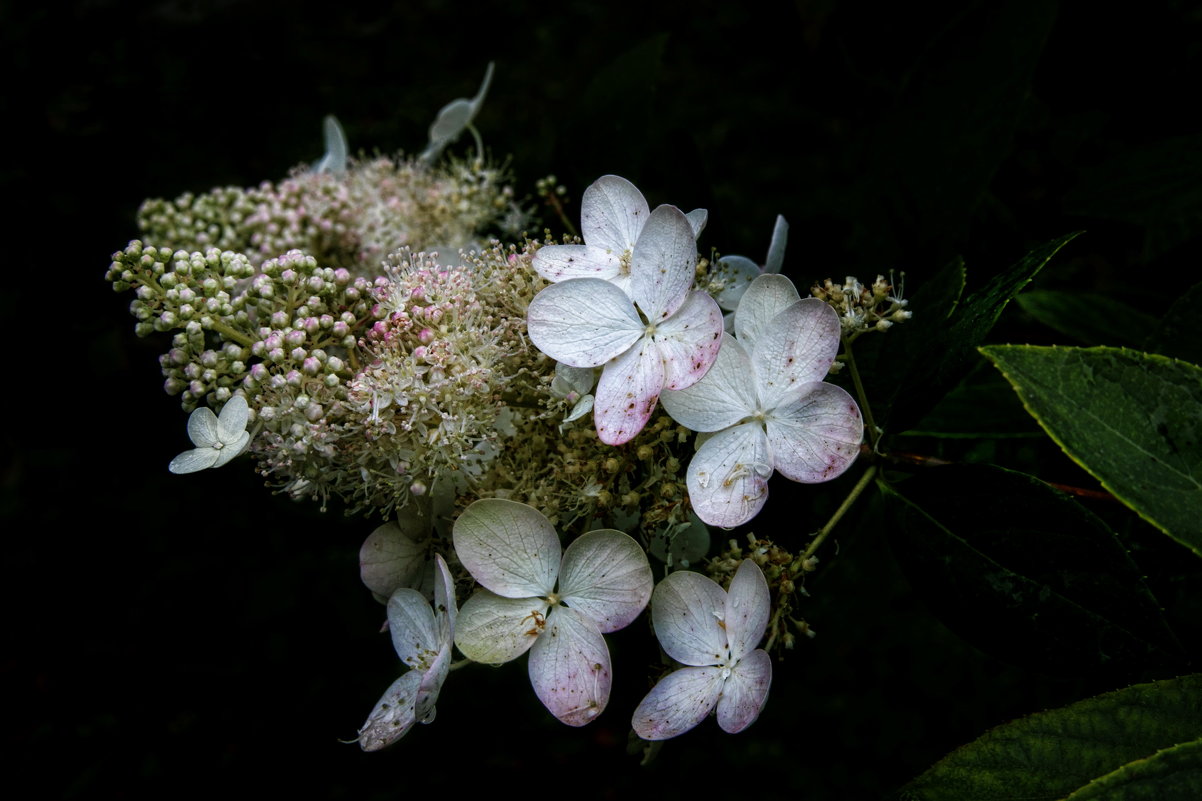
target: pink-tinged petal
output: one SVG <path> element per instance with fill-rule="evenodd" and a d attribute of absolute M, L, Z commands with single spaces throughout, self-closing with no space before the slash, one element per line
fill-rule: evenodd
<path fill-rule="evenodd" d="M 725 731 L 732 734 L 740 732 L 755 721 L 765 705 L 772 677 L 771 657 L 763 650 L 758 649 L 749 653 L 736 664 L 722 687 L 722 695 L 717 704 L 717 718 L 719 726 Z"/>
<path fill-rule="evenodd" d="M 532 685 L 538 698 L 555 717 L 569 726 L 583 726 L 595 719 L 606 707 L 610 694 L 612 679 L 610 656 L 603 637 L 593 621 L 571 608 L 558 606 L 548 616 L 545 630 L 531 650 L 528 668 Z"/>
<path fill-rule="evenodd" d="M 529 505 L 503 499 L 489 498 L 473 502 L 455 521 L 452 534 L 454 548 L 461 562 L 481 585 L 499 595 L 509 598 L 546 596 L 553 590 L 558 572 L 561 552 L 558 534 L 544 515 Z"/>
<path fill-rule="evenodd" d="M 757 405 L 753 382 L 748 379 L 752 375 L 750 357 L 740 343 L 730 335 L 723 334 L 721 347 L 713 364 L 702 380 L 686 389 L 678 391 L 665 390 L 660 397 L 665 409 L 677 422 L 694 431 L 711 432 L 729 428 L 756 411 Z"/>
<path fill-rule="evenodd" d="M 768 497 L 768 482 L 773 470 L 767 438 L 760 423 L 752 422 L 736 426 L 713 435 L 702 444 L 690 463 L 686 479 L 690 500 L 697 515 L 708 524 L 728 528 L 743 524 L 757 515 Z"/>
<path fill-rule="evenodd" d="M 684 302 L 695 277 L 697 254 L 696 242 L 689 221 L 681 211 L 673 206 L 663 205 L 653 211 L 637 242 L 632 256 L 631 275 L 633 286 L 632 297 L 651 323 L 658 324 L 676 312 Z"/>
<path fill-rule="evenodd" d="M 726 592 L 716 583 L 707 577 L 693 571 L 678 571 L 670 574 L 655 587 L 652 598 L 652 620 L 657 638 L 665 652 L 676 661 L 693 666 L 723 665 L 727 661 L 729 648 L 725 626 Z"/>
<path fill-rule="evenodd" d="M 708 211 L 705 209 L 695 209 L 685 215 L 693 231 L 694 239 L 698 238 L 704 229 L 708 221 Z"/>
<path fill-rule="evenodd" d="M 721 347 L 723 328 L 722 312 L 713 298 L 700 290 L 689 293 L 684 304 L 669 318 L 658 325 L 653 336 L 664 364 L 665 388 L 673 390 L 684 389 L 697 383 L 710 369 Z"/>
<path fill-rule="evenodd" d="M 636 709 L 632 717 L 632 727 L 639 737 L 646 740 L 665 740 L 689 731 L 700 723 L 717 706 L 723 686 L 722 668 L 712 667 L 685 667 L 666 676 L 649 692 Z"/>
<path fill-rule="evenodd" d="M 780 275 L 764 274 L 753 280 L 740 300 L 735 315 L 735 329 L 736 335 L 749 352 L 753 352 L 760 334 L 776 315 L 800 299 L 797 289 L 789 279 Z"/>
<path fill-rule="evenodd" d="M 187 424 L 188 435 L 194 444 L 200 448 L 209 447 L 221 441 L 221 435 L 218 418 L 208 407 L 198 407 L 190 414 Z"/>
<path fill-rule="evenodd" d="M 374 593 L 386 600 L 394 592 L 404 586 L 422 590 L 423 578 L 428 569 L 427 546 L 425 539 L 410 538 L 396 523 L 390 522 L 375 529 L 364 542 L 360 551 L 360 573 L 363 583 Z"/>
<path fill-rule="evenodd" d="M 527 651 L 544 630 L 549 603 L 539 598 L 505 598 L 484 590 L 478 590 L 463 605 L 458 616 L 455 631 L 455 644 L 464 655 L 474 661 L 490 664 L 501 664 L 511 661 Z"/>
<path fill-rule="evenodd" d="M 732 662 L 736 662 L 757 646 L 762 638 L 770 616 L 771 599 L 768 586 L 762 571 L 753 561 L 746 559 L 739 566 L 731 582 L 727 593 L 725 622 L 730 645 Z"/>
<path fill-rule="evenodd" d="M 234 395 L 226 403 L 222 409 L 218 418 L 218 426 L 222 441 L 228 443 L 244 432 L 249 418 L 249 409 L 245 397 L 241 395 Z"/>
<path fill-rule="evenodd" d="M 762 272 L 759 266 L 749 258 L 738 255 L 731 255 L 720 258 L 716 263 L 710 275 L 710 279 L 715 282 L 721 282 L 723 288 L 714 296 L 721 308 L 730 311 L 737 310 L 742 297 L 750 285 Z"/>
<path fill-rule="evenodd" d="M 214 461 L 212 467 L 217 468 L 226 464 L 242 453 L 249 441 L 250 437 L 249 432 L 243 431 L 237 437 L 226 440 L 222 448 L 215 450 L 217 457 Z"/>
<path fill-rule="evenodd" d="M 858 457 L 863 434 L 863 422 L 854 399 L 844 390 L 828 382 L 806 385 L 806 390 L 800 399 L 775 409 L 767 422 L 767 435 L 775 469 L 791 480 L 806 483 L 819 483 L 839 477 Z"/>
<path fill-rule="evenodd" d="M 533 257 L 532 265 L 538 274 L 548 281 L 554 283 L 570 279 L 590 277 L 608 280 L 618 275 L 622 266 L 619 257 L 602 248 L 589 245 L 547 245 L 540 248 Z"/>
<path fill-rule="evenodd" d="M 605 175 L 585 189 L 581 201 L 581 232 L 586 243 L 609 251 L 620 258 L 626 251 L 632 250 L 649 217 L 649 206 L 640 191 L 630 181 L 615 175 Z"/>
<path fill-rule="evenodd" d="M 411 668 L 424 671 L 432 665 L 442 645 L 434 615 L 428 600 L 415 590 L 406 587 L 396 591 L 389 599 L 387 607 L 389 630 L 393 645 L 401 661 Z"/>
<path fill-rule="evenodd" d="M 397 741 L 413 727 L 417 720 L 415 712 L 415 700 L 421 677 L 421 671 L 409 671 L 396 680 L 385 692 L 372 710 L 363 726 L 359 731 L 358 741 L 363 751 L 376 751 L 386 747 Z"/>
<path fill-rule="evenodd" d="M 527 320 L 530 339 L 540 350 L 555 359 L 574 367 L 597 367 L 625 352 L 644 335 L 645 328 L 629 298 L 622 290 L 610 282 L 594 278 L 581 278 L 550 285 L 544 289 L 529 303 Z"/>
<path fill-rule="evenodd" d="M 610 446 L 626 443 L 640 432 L 655 409 L 664 381 L 663 364 L 657 347 L 650 338 L 644 338 L 630 350 L 605 365 L 596 390 L 594 405 L 594 422 L 600 440 Z"/>
<path fill-rule="evenodd" d="M 777 215 L 766 261 L 764 267 L 764 273 L 777 274 L 781 272 L 788 236 L 788 224 L 783 216 Z"/>
<path fill-rule="evenodd" d="M 211 447 L 205 446 L 186 451 L 174 457 L 168 466 L 169 471 L 176 474 L 188 474 L 213 467 L 217 461 L 220 451 Z"/>
<path fill-rule="evenodd" d="M 817 298 L 809 298 L 793 304 L 783 310 L 762 330 L 751 353 L 755 372 L 760 403 L 764 409 L 771 409 L 799 397 L 804 385 L 820 381 L 827 376 L 830 365 L 834 362 L 840 343 L 840 325 L 838 315 L 832 307 Z"/>
<path fill-rule="evenodd" d="M 586 533 L 571 543 L 564 552 L 559 575 L 559 594 L 563 603 L 592 620 L 603 634 L 616 631 L 629 625 L 645 607 L 651 595 L 654 582 L 653 575 L 643 548 L 632 538 L 619 530 L 605 529 Z"/>

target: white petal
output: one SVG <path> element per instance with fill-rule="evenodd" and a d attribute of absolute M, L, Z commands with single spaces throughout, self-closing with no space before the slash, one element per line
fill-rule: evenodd
<path fill-rule="evenodd" d="M 711 432 L 729 428 L 757 410 L 754 383 L 748 379 L 752 375 L 750 358 L 740 343 L 731 336 L 724 334 L 721 348 L 711 368 L 699 382 L 686 389 L 678 391 L 665 390 L 660 397 L 666 410 L 678 423 L 694 431 Z"/>
<path fill-rule="evenodd" d="M 550 387 L 552 394 L 560 398 L 566 398 L 570 395 L 575 394 L 577 398 L 589 393 L 596 382 L 596 376 L 594 368 L 579 368 L 561 363 L 557 363 L 554 377 Z"/>
<path fill-rule="evenodd" d="M 730 311 L 736 310 L 748 287 L 761 273 L 760 267 L 749 258 L 738 255 L 731 255 L 720 258 L 716 263 L 710 277 L 712 281 L 721 282 L 723 287 L 715 297 L 721 308 Z"/>
<path fill-rule="evenodd" d="M 439 144 L 445 144 L 459 135 L 476 116 L 489 88 L 494 70 L 494 64 L 489 62 L 481 87 L 473 99 L 459 98 L 445 105 L 438 113 L 436 119 L 429 128 L 429 138 L 432 146 Z"/>
<path fill-rule="evenodd" d="M 448 645 L 453 639 L 453 631 L 458 612 L 455 594 L 455 585 L 446 562 L 440 554 L 435 554 L 435 572 L 433 608 L 438 625 L 438 638 L 441 645 Z"/>
<path fill-rule="evenodd" d="M 217 416 L 208 407 L 198 407 L 191 412 L 187 424 L 187 429 L 189 437 L 198 448 L 205 448 L 221 442 L 221 433 Z"/>
<path fill-rule="evenodd" d="M 594 422 L 600 440 L 606 444 L 617 445 L 627 442 L 640 432 L 655 409 L 664 384 L 664 368 L 658 349 L 650 338 L 643 338 L 640 342 L 623 354 L 605 365 L 596 390 L 594 402 Z"/>
<path fill-rule="evenodd" d="M 795 303 L 778 313 L 760 332 L 754 348 L 751 352 L 760 402 L 763 409 L 770 409 L 798 397 L 804 385 L 824 379 L 837 354 L 840 342 L 840 325 L 837 313 L 826 303 L 816 298 L 809 298 Z"/>
<path fill-rule="evenodd" d="M 739 566 L 731 581 L 727 595 L 725 621 L 730 645 L 732 661 L 737 661 L 756 647 L 762 638 L 770 616 L 771 602 L 768 585 L 761 569 L 751 559 L 745 559 Z"/>
<path fill-rule="evenodd" d="M 694 291 L 689 293 L 683 305 L 669 318 L 658 325 L 653 336 L 664 364 L 664 388 L 674 390 L 685 389 L 700 380 L 712 366 L 722 342 L 723 324 L 721 310 L 711 296 L 702 291 Z"/>
<path fill-rule="evenodd" d="M 694 239 L 698 238 L 706 226 L 708 219 L 708 211 L 705 209 L 695 209 L 685 215 L 689 222 L 694 234 Z"/>
<path fill-rule="evenodd" d="M 322 158 L 314 165 L 312 172 L 316 173 L 329 172 L 335 174 L 345 173 L 347 168 L 348 150 L 348 144 L 344 131 L 334 115 L 327 115 L 323 121 L 323 129 L 325 152 Z"/>
<path fill-rule="evenodd" d="M 461 562 L 479 583 L 493 592 L 509 598 L 519 598 L 547 595 L 553 590 L 559 567 L 561 548 L 556 530 L 543 514 L 528 505 L 502 499 L 491 498 L 479 500 L 470 505 L 455 521 L 452 534 L 455 551 Z"/>
<path fill-rule="evenodd" d="M 726 594 L 719 585 L 707 577 L 693 571 L 677 571 L 670 574 L 656 586 L 652 596 L 652 619 L 657 639 L 666 653 L 678 662 L 692 666 L 723 665 L 728 659 L 728 638 L 724 626 Z"/>
<path fill-rule="evenodd" d="M 764 266 L 764 272 L 774 274 L 781 273 L 788 236 L 788 224 L 783 216 L 778 215 L 775 222 L 774 229 L 768 252 L 767 259 Z"/>
<path fill-rule="evenodd" d="M 780 312 L 800 299 L 797 289 L 789 279 L 780 275 L 764 274 L 755 279 L 747 289 L 739 303 L 735 318 L 735 327 L 736 335 L 749 352 L 753 351 L 762 329 Z"/>
<path fill-rule="evenodd" d="M 559 594 L 563 602 L 592 620 L 603 634 L 625 628 L 644 609 L 652 593 L 653 577 L 644 549 L 634 539 L 620 531 L 606 529 L 586 533 L 571 543 L 565 551 L 560 569 Z"/>
<path fill-rule="evenodd" d="M 604 710 L 609 698 L 612 680 L 610 656 L 603 637 L 593 621 L 573 609 L 561 606 L 551 611 L 546 622 L 546 628 L 531 650 L 528 668 L 532 685 L 538 698 L 554 716 L 567 725 L 582 726 L 590 722 Z"/>
<path fill-rule="evenodd" d="M 772 467 L 767 438 L 760 423 L 752 422 L 736 426 L 715 434 L 705 441 L 694 456 L 687 471 L 686 482 L 691 502 L 697 515 L 707 524 L 729 528 L 745 523 L 756 515 L 766 502 Z"/>
<path fill-rule="evenodd" d="M 416 721 L 415 710 L 415 699 L 421 676 L 420 671 L 409 671 L 396 680 L 385 692 L 374 707 L 359 733 L 358 741 L 364 751 L 377 751 L 398 740 L 412 728 Z"/>
<path fill-rule="evenodd" d="M 485 590 L 478 590 L 465 602 L 458 615 L 455 630 L 455 644 L 463 654 L 473 661 L 491 664 L 500 664 L 513 660 L 528 650 L 545 628 L 545 618 L 550 604 L 539 598 L 505 598 Z"/>
<path fill-rule="evenodd" d="M 650 323 L 657 324 L 673 314 L 683 304 L 695 277 L 697 254 L 696 241 L 688 220 L 682 212 L 674 206 L 662 205 L 652 212 L 634 248 L 631 264 L 632 296 Z"/>
<path fill-rule="evenodd" d="M 629 181 L 616 175 L 605 175 L 586 188 L 581 200 L 581 232 L 586 243 L 608 251 L 619 259 L 628 251 L 632 251 L 649 217 L 649 207 L 641 192 Z"/>
<path fill-rule="evenodd" d="M 531 302 L 528 308 L 528 332 L 531 340 L 540 350 L 558 361 L 574 367 L 594 367 L 602 365 L 627 351 L 643 336 L 645 328 L 630 300 L 623 291 L 610 282 L 593 278 L 581 278 L 550 285 L 542 290 Z"/>
<path fill-rule="evenodd" d="M 426 553 L 427 547 L 424 535 L 421 539 L 409 537 L 396 523 L 390 522 L 376 528 L 362 544 L 359 555 L 361 580 L 371 591 L 386 598 L 402 587 L 420 588 L 422 577 L 427 565 Z"/>
<path fill-rule="evenodd" d="M 390 636 L 400 660 L 413 669 L 426 670 L 432 665 L 441 647 L 437 624 L 429 602 L 421 593 L 409 588 L 402 588 L 393 593 L 388 602 L 387 609 Z"/>
<path fill-rule="evenodd" d="M 697 726 L 714 708 L 717 703 L 723 686 L 722 669 L 715 667 L 686 667 L 664 677 L 639 704 L 632 717 L 632 727 L 638 736 L 646 740 L 665 740 L 679 735 Z"/>
<path fill-rule="evenodd" d="M 223 466 L 234 459 L 244 451 L 250 439 L 250 433 L 243 430 L 240 434 L 233 438 L 219 449 L 214 449 L 217 455 L 212 467 L 217 468 Z"/>
<path fill-rule="evenodd" d="M 620 258 L 603 248 L 590 245 L 547 245 L 542 247 L 534 254 L 532 265 L 538 274 L 548 281 L 554 283 L 574 278 L 583 278 L 590 277 L 608 280 L 618 275 L 621 268 Z"/>
<path fill-rule="evenodd" d="M 863 424 L 857 404 L 847 392 L 829 383 L 808 384 L 801 399 L 776 408 L 767 422 L 767 434 L 774 467 L 791 480 L 806 483 L 818 483 L 833 479 L 842 474 L 858 456 L 863 435 Z"/>
<path fill-rule="evenodd" d="M 748 654 L 733 668 L 722 689 L 722 695 L 717 704 L 717 718 L 719 726 L 728 733 L 738 733 L 754 722 L 762 710 L 767 698 L 772 676 L 771 659 L 764 650 L 755 650 Z"/>
<path fill-rule="evenodd" d="M 238 439 L 245 431 L 249 416 L 248 403 L 243 395 L 234 395 L 226 403 L 222 409 L 218 418 L 218 430 L 223 442 L 228 444 Z"/>
<path fill-rule="evenodd" d="M 172 459 L 168 467 L 169 471 L 176 474 L 186 474 L 200 471 L 212 467 L 220 456 L 220 450 L 205 446 L 183 452 Z"/>

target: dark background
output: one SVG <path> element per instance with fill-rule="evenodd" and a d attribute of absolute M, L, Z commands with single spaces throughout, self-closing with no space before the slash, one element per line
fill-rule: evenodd
<path fill-rule="evenodd" d="M 607 798 L 650 787 L 662 798 L 747 794 L 755 797 L 870 798 L 886 796 L 956 746 L 1005 720 L 1149 677 L 1078 672 L 967 646 L 933 616 L 890 554 L 888 527 L 867 507 L 843 525 L 802 611 L 819 633 L 778 664 L 767 711 L 745 735 L 724 736 L 711 721 L 666 747 L 648 768 L 626 753 L 629 713 L 645 689 L 646 632 L 631 630 L 611 638 L 618 683 L 607 714 L 582 731 L 560 726 L 536 702 L 521 662 L 496 670 L 475 667 L 450 675 L 433 726 L 419 727 L 390 752 L 364 756 L 349 740 L 398 669 L 377 606 L 357 580 L 357 547 L 374 525 L 270 496 L 245 464 L 184 478 L 167 474 L 166 463 L 188 445 L 178 404 L 161 392 L 160 341 L 135 339 L 126 303 L 102 281 L 109 255 L 137 234 L 133 218 L 141 199 L 275 178 L 321 154 L 321 116 L 338 114 L 353 148 L 420 151 L 434 113 L 451 98 L 473 95 L 489 59 L 498 72 L 477 124 L 494 155 L 510 155 L 520 195 L 552 171 L 574 197 L 604 172 L 630 177 L 652 202 L 710 209 L 703 246 L 763 259 L 777 212 L 792 224 L 784 270 L 798 282 L 903 269 L 912 288 L 957 254 L 976 285 L 1038 244 L 1073 230 L 1087 230 L 1040 277 L 1041 286 L 1101 292 L 1157 315 L 1197 277 L 1202 198 L 1202 140 L 1197 123 L 1202 13 L 1196 4 L 1161 0 L 1108 12 L 1089 2 L 797 3 L 505 3 L 486 10 L 460 3 L 332 4 L 320 11 L 288 2 L 73 2 L 0 8 L 6 86 L 0 106 L 9 141 L 0 165 L 8 221 L 0 309 L 13 341 L 4 362 L 3 487 L 5 640 L 0 670 L 8 783 L 33 782 L 34 798 L 119 798 L 248 795 L 367 799 L 471 791 Z M 752 529 L 793 547 L 823 521 L 796 519 L 821 490 L 782 484 Z M 1051 334 L 1009 309 L 997 341 L 1051 341 Z M 1056 478 L 1089 481 L 1053 453 L 1041 462 Z"/>

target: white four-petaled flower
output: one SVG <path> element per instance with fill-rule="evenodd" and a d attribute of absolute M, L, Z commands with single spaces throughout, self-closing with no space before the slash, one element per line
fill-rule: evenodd
<path fill-rule="evenodd" d="M 644 740 L 665 740 L 694 728 L 716 707 L 719 726 L 728 733 L 738 733 L 755 721 L 765 704 L 771 681 L 771 661 L 766 651 L 756 648 L 763 635 L 770 615 L 770 594 L 762 571 L 751 560 L 743 560 L 731 581 L 728 592 L 702 574 L 685 571 L 673 572 L 657 585 L 652 597 L 652 618 L 657 638 L 667 655 L 686 666 L 664 677 L 639 704 L 632 717 L 633 730 Z"/>
<path fill-rule="evenodd" d="M 725 313 L 726 331 L 733 331 L 733 312 L 738 309 L 739 302 L 754 279 L 763 274 L 780 274 L 787 242 L 788 225 L 783 216 L 778 215 L 775 224 L 766 260 L 762 268 L 749 258 L 738 255 L 725 256 L 718 259 L 711 272 L 710 278 L 723 286 L 714 297 Z"/>
<path fill-rule="evenodd" d="M 176 456 L 170 463 L 168 468 L 172 473 L 185 474 L 223 466 L 241 453 L 249 442 L 250 434 L 245 430 L 249 417 L 249 410 L 245 396 L 235 395 L 228 400 L 217 417 L 208 407 L 200 407 L 193 410 L 187 424 L 188 436 L 197 447 Z"/>
<path fill-rule="evenodd" d="M 400 659 L 410 668 L 386 690 L 359 731 L 358 741 L 365 752 L 379 750 L 401 738 L 418 722 L 427 723 L 433 720 L 438 696 L 449 671 L 457 612 L 453 581 L 442 555 L 435 555 L 434 606 L 423 595 L 410 587 L 399 589 L 389 599 L 387 607 L 388 625 L 393 645 Z"/>
<path fill-rule="evenodd" d="M 721 344 L 722 320 L 719 305 L 705 292 L 692 289 L 696 262 L 696 243 L 690 222 L 678 208 L 664 205 L 652 212 L 639 232 L 630 255 L 630 294 L 611 281 L 578 276 L 544 288 L 530 303 L 527 320 L 530 339 L 543 352 L 568 366 L 584 368 L 604 366 L 595 394 L 594 419 L 599 439 L 614 446 L 629 441 L 644 427 L 665 388 L 679 390 L 694 385 L 712 365 Z"/>
<path fill-rule="evenodd" d="M 836 311 L 816 297 L 800 300 L 794 285 L 784 276 L 765 274 L 755 280 L 742 298 L 734 321 L 738 339 L 726 334 L 716 362 L 703 379 L 686 390 L 662 394 L 665 408 L 676 421 L 697 432 L 716 432 L 702 443 L 687 469 L 686 483 L 695 513 L 708 524 L 726 527 L 738 526 L 754 517 L 766 502 L 768 481 L 775 469 L 793 481 L 815 483 L 831 480 L 845 471 L 857 457 L 864 427 L 857 404 L 845 390 L 823 381 L 838 352 L 841 328 Z"/>
<path fill-rule="evenodd" d="M 502 499 L 482 499 L 472 504 L 456 520 L 453 532 L 454 547 L 461 562 L 484 588 L 471 596 L 462 608 L 455 636 L 457 647 L 471 660 L 496 664 L 508 662 L 530 649 L 529 675 L 537 696 L 552 714 L 567 725 L 584 726 L 602 712 L 609 698 L 612 678 L 609 652 L 602 635 L 625 627 L 643 610 L 652 592 L 652 572 L 640 544 L 617 530 L 596 530 L 580 536 L 561 553 L 558 535 L 548 519 L 531 506 Z"/>

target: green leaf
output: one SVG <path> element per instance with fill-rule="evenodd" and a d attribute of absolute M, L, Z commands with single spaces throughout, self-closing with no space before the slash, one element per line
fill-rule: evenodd
<path fill-rule="evenodd" d="M 1025 406 L 1060 447 L 1107 489 L 1144 518 L 1201 556 L 1202 550 L 1202 367 L 1161 356 L 1114 348 L 1070 348 L 1005 345 L 984 347 L 980 350 L 995 363 L 1017 391 Z"/>
<path fill-rule="evenodd" d="M 1079 675 L 1084 671 L 1142 669 L 1150 664 L 1173 665 L 1179 660 L 1177 642 L 1164 621 L 1161 609 L 1118 539 L 1101 520 L 1072 499 L 1031 476 L 990 465 L 961 464 L 928 469 L 893 486 L 882 485 L 897 523 L 890 543 L 917 593 L 949 628 L 971 644 L 1006 661 L 1048 674 Z"/>
<path fill-rule="evenodd" d="M 1165 801 L 1169 799 L 1196 799 L 1202 796 L 1202 738 L 1164 749 L 1147 758 L 1129 763 L 1073 793 L 1066 801 Z"/>
<path fill-rule="evenodd" d="M 1197 743 L 1202 717 L 1202 673 L 1133 686 L 1003 724 L 947 756 L 904 788 L 900 796 L 907 801 L 1013 801 L 1052 801 L 1059 799 L 1198 798 L 1202 790 L 1199 780 Z M 1168 789 L 1174 781 L 1187 792 L 1137 795 L 1136 786 L 1154 787 L 1155 782 Z M 1104 781 L 1126 795 L 1107 795 Z M 1085 790 L 1101 787 L 1090 796 Z M 1120 780 L 1127 778 L 1125 791 Z"/>
<path fill-rule="evenodd" d="M 1138 347 L 1157 329 L 1157 318 L 1112 298 L 1100 294 L 1049 290 L 1039 290 L 1020 294 L 1016 299 L 1023 309 L 1041 323 L 1083 344 L 1090 345 L 1112 345 Z"/>
<path fill-rule="evenodd" d="M 1197 283 L 1187 290 L 1175 301 L 1161 321 L 1159 327 L 1144 344 L 1143 350 L 1160 354 L 1202 365 L 1202 329 L 1197 322 L 1197 309 L 1202 307 L 1202 283 Z"/>

